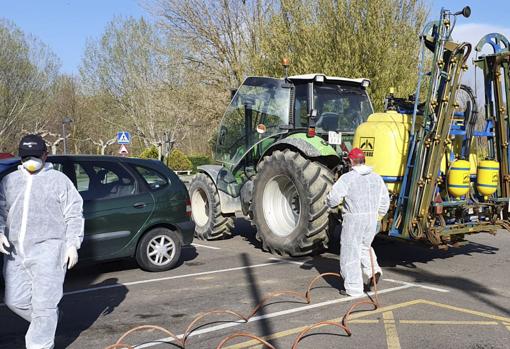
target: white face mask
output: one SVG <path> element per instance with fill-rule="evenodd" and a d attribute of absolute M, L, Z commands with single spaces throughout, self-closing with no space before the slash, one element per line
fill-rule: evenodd
<path fill-rule="evenodd" d="M 23 167 L 30 172 L 36 172 L 40 170 L 43 166 L 43 160 L 35 157 L 30 157 L 29 160 L 23 161 Z"/>

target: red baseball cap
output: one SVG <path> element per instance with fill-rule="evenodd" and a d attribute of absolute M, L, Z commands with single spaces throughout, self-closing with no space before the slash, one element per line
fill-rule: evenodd
<path fill-rule="evenodd" d="M 361 159 L 365 159 L 365 156 L 363 152 L 360 148 L 354 148 L 349 152 L 348 157 L 348 158 L 352 160 Z"/>

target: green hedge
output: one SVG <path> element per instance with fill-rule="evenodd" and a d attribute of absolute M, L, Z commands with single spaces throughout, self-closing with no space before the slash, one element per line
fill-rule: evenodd
<path fill-rule="evenodd" d="M 143 159 L 154 159 L 158 160 L 158 157 L 159 155 L 157 147 L 153 145 L 153 146 L 150 147 L 143 150 L 139 157 Z"/>
<path fill-rule="evenodd" d="M 194 170 L 192 171 L 196 172 L 198 166 L 205 165 L 213 163 L 211 157 L 207 155 L 201 154 L 187 156 L 181 151 L 175 148 L 170 154 L 168 158 L 162 161 L 169 166 L 172 170 L 181 171 Z M 139 157 L 145 159 L 158 159 L 158 150 L 156 146 L 152 146 L 147 148 L 140 153 Z"/>
<path fill-rule="evenodd" d="M 191 170 L 193 166 L 191 162 L 185 154 L 181 151 L 177 149 L 174 149 L 170 154 L 167 160 L 168 167 L 175 171 L 184 171 Z"/>
<path fill-rule="evenodd" d="M 212 163 L 212 159 L 209 156 L 205 155 L 190 155 L 188 157 L 192 164 L 192 168 L 194 172 L 196 172 L 198 166 L 210 164 Z"/>

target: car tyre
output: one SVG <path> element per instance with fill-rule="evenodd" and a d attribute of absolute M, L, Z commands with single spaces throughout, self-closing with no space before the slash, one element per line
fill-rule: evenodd
<path fill-rule="evenodd" d="M 139 243 L 136 253 L 136 260 L 140 267 L 144 270 L 152 272 L 157 272 L 166 271 L 174 267 L 180 258 L 182 247 L 181 240 L 177 232 L 171 230 L 166 228 L 156 228 L 144 234 Z"/>

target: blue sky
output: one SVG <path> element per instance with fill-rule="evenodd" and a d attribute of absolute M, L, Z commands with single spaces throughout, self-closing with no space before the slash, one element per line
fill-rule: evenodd
<path fill-rule="evenodd" d="M 436 19 L 439 15 L 441 7 L 444 7 L 455 12 L 460 10 L 467 5 L 471 7 L 472 13 L 469 19 L 462 20 L 462 22 L 482 23 L 501 26 L 510 25 L 508 22 L 508 17 L 510 14 L 510 2 L 507 0 L 431 0 L 432 6 L 431 15 Z"/>
<path fill-rule="evenodd" d="M 114 16 L 133 16 L 137 17 L 145 15 L 145 10 L 139 5 L 137 0 L 0 0 L 0 16 L 13 22 L 25 32 L 35 35 L 55 52 L 62 62 L 62 72 L 69 73 L 77 73 L 87 38 L 99 38 L 107 23 L 112 20 Z"/>
<path fill-rule="evenodd" d="M 31 33 L 48 45 L 58 55 L 62 62 L 62 72 L 69 73 L 77 73 L 87 38 L 98 38 L 102 33 L 107 23 L 115 16 L 133 16 L 138 17 L 146 14 L 145 10 L 139 4 L 137 0 L 0 0 L 0 16 L 12 21 L 24 31 Z M 459 10 L 466 5 L 471 6 L 472 14 L 469 19 L 459 19 L 456 30 L 456 39 L 476 43 L 485 32 L 498 31 L 510 36 L 510 23 L 508 19 L 510 12 L 510 0 L 431 0 L 432 8 L 429 16 L 435 20 L 439 15 L 439 11 L 443 6 L 455 11 Z"/>
<path fill-rule="evenodd" d="M 468 19 L 459 16 L 456 26 L 452 35 L 454 39 L 459 42 L 463 41 L 470 42 L 474 47 L 484 35 L 495 32 L 501 33 L 510 39 L 510 23 L 508 19 L 510 15 L 510 0 L 463 0 L 432 0 L 432 7 L 430 15 L 431 19 L 438 20 L 441 7 L 445 7 L 453 11 L 459 11 L 466 5 L 470 5 L 472 13 Z M 480 99 L 483 94 L 483 77 L 481 71 L 477 68 L 475 69 L 472 63 L 477 54 L 473 50 L 468 61 L 468 71 L 463 74 L 462 79 L 463 83 L 474 87 L 476 80 L 477 93 Z M 483 52 L 491 53 L 488 45 L 484 48 Z"/>

